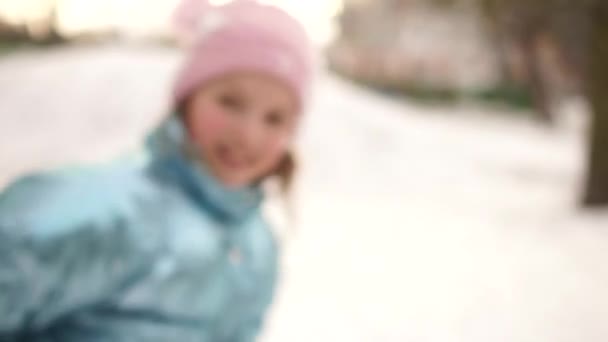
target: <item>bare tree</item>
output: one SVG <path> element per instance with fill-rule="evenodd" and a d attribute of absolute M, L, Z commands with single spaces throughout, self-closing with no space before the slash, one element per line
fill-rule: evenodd
<path fill-rule="evenodd" d="M 608 63 L 608 2 L 601 0 L 597 0 L 591 14 L 591 37 L 589 47 L 589 71 L 587 77 L 587 90 L 593 114 L 591 123 L 588 156 L 588 166 L 586 190 L 583 200 L 584 205 L 589 207 L 608 206 Z"/>
<path fill-rule="evenodd" d="M 41 30 L 33 30 L 28 27 L 28 23 L 24 22 L 18 23 L 11 23 L 5 22 L 0 19 L 0 41 L 17 42 L 28 42 L 40 44 L 52 44 L 64 42 L 66 40 L 57 29 L 58 24 L 57 15 L 59 2 L 55 0 L 49 0 L 48 5 L 48 12 L 45 18 L 37 22 L 38 25 Z"/>

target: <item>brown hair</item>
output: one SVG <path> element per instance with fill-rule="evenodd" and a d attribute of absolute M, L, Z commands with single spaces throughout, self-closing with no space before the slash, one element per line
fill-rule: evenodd
<path fill-rule="evenodd" d="M 293 201 L 293 185 L 297 167 L 296 159 L 293 151 L 288 150 L 283 157 L 275 169 L 266 177 L 273 185 L 269 190 L 279 196 L 284 221 L 280 226 L 284 226 L 286 228 L 294 226 L 296 221 L 296 212 Z M 289 231 L 294 232 L 289 229 Z"/>
<path fill-rule="evenodd" d="M 281 160 L 275 169 L 270 175 L 272 177 L 276 177 L 278 180 L 281 192 L 285 195 L 288 195 L 292 187 L 295 174 L 297 168 L 295 159 L 294 155 L 292 151 L 288 151 Z"/>

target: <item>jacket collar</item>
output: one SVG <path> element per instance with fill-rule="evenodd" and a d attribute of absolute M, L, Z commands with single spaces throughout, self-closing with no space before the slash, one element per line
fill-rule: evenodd
<path fill-rule="evenodd" d="M 152 170 L 163 178 L 179 186 L 190 198 L 194 200 L 199 208 L 211 214 L 217 219 L 226 223 L 238 223 L 244 221 L 258 209 L 263 198 L 262 192 L 259 185 L 236 189 L 228 188 L 213 175 L 203 161 L 192 157 L 187 153 L 188 137 L 182 122 L 177 115 L 173 115 L 162 123 L 147 139 L 147 149 L 152 161 Z"/>

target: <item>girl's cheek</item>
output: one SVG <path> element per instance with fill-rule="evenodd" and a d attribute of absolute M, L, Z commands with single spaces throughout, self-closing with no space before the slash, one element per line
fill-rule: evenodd
<path fill-rule="evenodd" d="M 214 139 L 224 131 L 227 124 L 226 115 L 221 109 L 217 108 L 208 107 L 195 112 L 194 119 L 190 121 L 191 127 L 189 128 L 195 141 L 198 143 L 205 143 Z"/>
<path fill-rule="evenodd" d="M 206 113 L 206 115 L 202 115 L 201 126 L 204 130 L 214 132 L 223 131 L 227 125 L 227 121 L 226 114 L 222 110 L 218 109 L 213 109 Z"/>
<path fill-rule="evenodd" d="M 268 141 L 266 145 L 267 157 L 270 159 L 281 159 L 282 157 L 287 151 L 290 141 L 289 137 L 285 136 L 278 137 L 274 137 Z"/>

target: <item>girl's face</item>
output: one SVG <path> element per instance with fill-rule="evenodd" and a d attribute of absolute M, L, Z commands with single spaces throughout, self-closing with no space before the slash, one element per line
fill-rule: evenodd
<path fill-rule="evenodd" d="M 249 185 L 272 173 L 286 153 L 298 122 L 298 106 L 292 93 L 288 87 L 279 81 L 264 75 L 253 73 L 241 73 L 224 77 L 212 82 L 197 91 L 185 105 L 185 122 L 190 138 L 200 152 L 200 158 L 204 159 L 216 177 L 227 186 L 235 188 Z"/>

